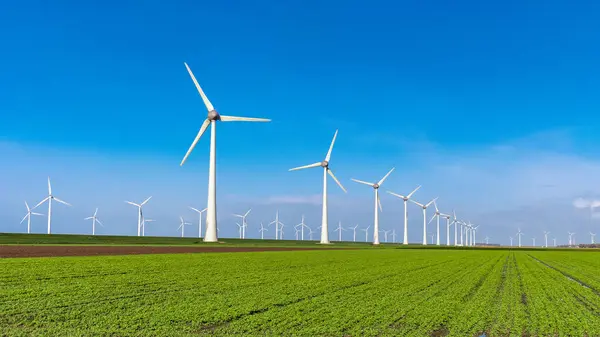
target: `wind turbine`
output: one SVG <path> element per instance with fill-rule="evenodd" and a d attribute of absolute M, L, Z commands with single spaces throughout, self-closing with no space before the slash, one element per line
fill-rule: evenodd
<path fill-rule="evenodd" d="M 455 210 L 453 210 L 453 218 L 452 222 L 454 225 L 454 246 L 457 246 L 457 230 L 458 228 L 457 224 L 460 225 L 460 221 L 458 221 Z"/>
<path fill-rule="evenodd" d="M 312 242 L 313 238 L 313 233 L 314 233 L 311 228 L 307 226 L 309 230 L 309 240 L 311 240 Z"/>
<path fill-rule="evenodd" d="M 545 248 L 548 248 L 548 234 L 550 234 L 550 232 L 545 231 L 543 232 L 544 234 L 545 244 Z"/>
<path fill-rule="evenodd" d="M 591 232 L 590 231 L 591 239 L 591 244 L 595 244 L 595 238 L 596 234 Z"/>
<path fill-rule="evenodd" d="M 97 207 L 93 215 L 93 216 L 85 218 L 84 220 L 92 220 L 92 235 L 95 235 L 96 222 L 102 226 L 103 228 L 103 225 L 97 217 L 98 208 Z"/>
<path fill-rule="evenodd" d="M 436 234 L 433 233 L 428 234 L 430 235 L 431 239 L 431 244 L 433 244 L 434 240 L 434 235 Z"/>
<path fill-rule="evenodd" d="M 68 206 L 72 206 L 72 205 L 60 199 L 55 197 L 52 193 L 50 178 L 48 176 L 48 196 L 37 204 L 37 205 L 32 208 L 34 209 L 36 208 L 45 202 L 48 201 L 48 218 L 47 233 L 51 235 L 51 225 L 52 205 L 52 200 L 54 200 L 60 203 L 64 204 Z"/>
<path fill-rule="evenodd" d="M 342 229 L 341 221 L 339 221 L 338 227 L 333 231 L 338 231 L 339 233 L 338 241 L 342 242 L 342 231 L 347 230 L 343 228 Z"/>
<path fill-rule="evenodd" d="M 518 247 L 521 247 L 521 236 L 525 233 L 521 232 L 520 228 L 518 228 L 518 231 L 516 235 L 518 236 Z"/>
<path fill-rule="evenodd" d="M 434 203 L 437 198 L 438 197 L 436 197 L 426 204 L 422 204 L 411 199 L 409 200 L 412 202 L 421 207 L 423 211 L 423 245 L 427 245 L 426 234 L 427 234 L 426 209 L 433 203 Z"/>
<path fill-rule="evenodd" d="M 216 198 L 216 121 L 227 122 L 234 122 L 238 121 L 251 122 L 269 122 L 270 119 L 227 116 L 220 115 L 215 109 L 201 88 L 187 63 L 184 63 L 188 72 L 194 83 L 208 111 L 207 117 L 202 124 L 199 131 L 180 164 L 181 167 L 185 162 L 210 124 L 211 132 L 209 163 L 208 196 L 207 201 L 206 228 L 206 233 L 204 239 L 205 242 L 218 242 L 217 233 Z"/>
<path fill-rule="evenodd" d="M 185 222 L 182 216 L 180 216 L 180 220 L 181 222 L 179 228 L 178 226 L 178 230 L 181 229 L 181 236 L 183 239 L 184 235 L 184 231 L 185 225 L 191 225 L 191 223 Z"/>
<path fill-rule="evenodd" d="M 572 246 L 573 244 L 573 235 L 576 233 L 568 232 L 569 238 L 569 246 Z"/>
<path fill-rule="evenodd" d="M 450 246 L 450 226 L 451 226 L 455 223 L 450 221 L 452 215 L 444 214 L 443 213 L 439 215 L 446 219 L 446 233 L 447 231 L 446 240 L 446 245 L 449 246 Z"/>
<path fill-rule="evenodd" d="M 368 230 L 370 229 L 370 225 L 365 229 L 360 229 L 364 231 L 365 231 L 365 242 L 368 242 Z"/>
<path fill-rule="evenodd" d="M 356 242 L 356 229 L 358 228 L 358 224 L 354 227 L 348 227 L 351 228 L 353 231 L 353 242 Z"/>
<path fill-rule="evenodd" d="M 202 213 L 208 210 L 206 209 L 208 208 L 202 209 L 204 210 L 199 210 L 193 207 L 188 206 L 190 209 L 198 213 L 199 215 L 199 236 L 197 237 L 201 238 L 202 236 Z"/>
<path fill-rule="evenodd" d="M 472 239 L 471 244 L 472 246 L 476 246 L 477 245 L 476 238 L 476 232 L 479 226 L 480 225 L 474 226 L 473 227 L 471 223 L 472 229 Z"/>
<path fill-rule="evenodd" d="M 430 224 L 436 217 L 437 219 L 437 241 L 436 245 L 440 246 L 440 217 L 442 214 L 439 210 L 435 201 L 435 199 L 433 202 L 435 209 L 434 215 L 432 217 L 429 222 Z"/>
<path fill-rule="evenodd" d="M 152 197 L 151 195 L 150 197 L 149 197 L 141 203 L 139 204 L 134 203 L 130 201 L 124 201 L 127 203 L 135 206 L 138 207 L 138 221 L 137 232 L 137 236 L 140 236 L 141 232 L 142 222 L 143 213 L 142 212 L 142 206 L 146 204 Z"/>
<path fill-rule="evenodd" d="M 375 196 L 374 219 L 374 235 L 373 244 L 376 245 L 380 244 L 379 237 L 379 218 L 378 214 L 379 210 L 383 211 L 382 210 L 381 204 L 378 192 L 378 189 L 387 178 L 394 170 L 396 168 L 392 168 L 379 182 L 375 183 L 371 183 L 351 178 L 353 181 L 373 187 L 375 192 Z"/>
<path fill-rule="evenodd" d="M 486 243 L 486 245 L 489 245 L 489 237 L 487 236 L 485 237 Z"/>
<path fill-rule="evenodd" d="M 267 231 L 268 229 L 264 227 L 263 223 L 261 221 L 260 226 L 260 230 L 259 230 L 261 234 L 261 240 L 264 240 L 264 231 Z"/>
<path fill-rule="evenodd" d="M 153 219 L 145 218 L 143 215 L 142 218 L 142 234 L 140 235 L 145 236 L 145 226 L 146 222 L 155 222 L 155 220 Z"/>
<path fill-rule="evenodd" d="M 554 237 L 553 239 L 554 247 L 558 246 L 556 244 L 556 238 Z"/>
<path fill-rule="evenodd" d="M 21 225 L 25 219 L 29 220 L 27 222 L 27 233 L 30 234 L 31 230 L 31 215 L 36 215 L 43 216 L 43 214 L 34 212 L 32 212 L 33 210 L 32 208 L 31 210 L 27 202 L 25 200 L 25 204 L 27 209 L 27 213 L 23 218 L 20 223 Z"/>
<path fill-rule="evenodd" d="M 241 238 L 244 239 L 245 239 L 245 229 L 247 226 L 246 218 L 251 211 L 251 209 L 249 209 L 244 215 L 234 214 L 234 216 L 239 217 L 242 219 L 242 223 Z"/>
<path fill-rule="evenodd" d="M 419 189 L 420 189 L 421 185 L 420 185 L 411 192 L 405 196 L 391 192 L 392 191 L 386 191 L 390 194 L 402 199 L 404 204 L 404 232 L 403 243 L 404 245 L 408 245 L 408 220 L 407 203 L 411 196 Z"/>
<path fill-rule="evenodd" d="M 535 237 L 532 237 L 532 238 L 533 247 L 537 246 L 535 244 Z"/>
<path fill-rule="evenodd" d="M 328 173 L 331 177 L 346 194 L 346 190 L 343 186 L 335 176 L 329 167 L 329 163 L 331 156 L 332 150 L 338 133 L 337 129 L 334 134 L 333 139 L 331 143 L 328 151 L 324 160 L 320 162 L 315 163 L 290 169 L 289 171 L 292 171 L 310 168 L 323 167 L 323 189 L 322 216 L 321 233 L 321 237 L 320 244 L 329 244 L 328 229 L 328 219 L 327 196 L 327 175 Z"/>
<path fill-rule="evenodd" d="M 242 239 L 242 233 L 243 225 L 240 225 L 240 224 L 236 222 L 237 227 L 238 225 L 239 231 L 238 229 L 239 235 L 239 239 Z"/>
<path fill-rule="evenodd" d="M 513 244 L 513 237 L 511 237 L 513 236 L 509 237 L 510 241 L 510 245 L 512 248 Z"/>
<path fill-rule="evenodd" d="M 279 226 L 280 224 L 283 228 L 284 225 L 283 223 L 279 221 L 279 218 L 278 211 L 276 211 L 276 216 L 275 220 L 268 224 L 268 226 L 275 224 L 275 229 L 276 231 L 275 236 L 276 240 L 279 240 L 279 230 L 280 232 Z M 281 228 L 282 231 L 284 229 L 282 228 Z"/>
<path fill-rule="evenodd" d="M 395 229 L 394 228 L 391 232 L 392 239 L 392 243 L 395 243 L 396 237 Z"/>

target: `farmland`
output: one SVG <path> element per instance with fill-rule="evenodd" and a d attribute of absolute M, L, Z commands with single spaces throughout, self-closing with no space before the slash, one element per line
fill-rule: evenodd
<path fill-rule="evenodd" d="M 82 336 L 86 335 L 141 336 L 255 335 L 336 336 L 478 336 L 485 332 L 487 336 L 600 336 L 600 253 L 571 251 L 362 249 L 307 251 L 203 254 L 176 254 L 7 259 L 0 259 L 0 336 Z"/>

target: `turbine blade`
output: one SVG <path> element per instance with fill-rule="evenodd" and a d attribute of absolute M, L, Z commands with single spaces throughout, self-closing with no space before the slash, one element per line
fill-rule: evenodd
<path fill-rule="evenodd" d="M 190 209 L 195 211 L 199 213 L 201 213 L 201 211 L 193 207 L 188 206 L 189 209 L 190 207 Z"/>
<path fill-rule="evenodd" d="M 51 187 L 50 177 L 48 177 L 48 187 L 49 195 L 50 195 L 52 194 Z"/>
<path fill-rule="evenodd" d="M 195 85 L 206 107 L 209 112 L 215 109 L 213 106 L 206 96 L 203 91 L 192 72 L 188 65 L 184 61 L 185 66 Z"/>
<path fill-rule="evenodd" d="M 45 198 L 41 201 L 35 206 L 32 208 L 34 209 L 41 205 L 42 204 L 50 198 L 48 197 Z"/>
<path fill-rule="evenodd" d="M 127 203 L 135 206 L 140 207 L 140 205 L 129 201 L 124 201 Z"/>
<path fill-rule="evenodd" d="M 402 199 L 404 199 L 404 196 L 401 195 L 390 191 L 386 191 L 387 193 Z"/>
<path fill-rule="evenodd" d="M 411 202 L 412 202 L 421 207 L 425 206 L 424 205 L 418 202 L 411 199 L 408 200 Z"/>
<path fill-rule="evenodd" d="M 289 170 L 289 171 L 293 171 L 298 170 L 310 168 L 319 167 L 321 166 L 321 162 L 316 162 L 318 163 L 315 163 L 303 166 L 297 167 L 290 169 Z"/>
<path fill-rule="evenodd" d="M 427 202 L 426 207 L 428 207 L 438 199 L 438 197 L 437 197 L 433 199 L 428 203 Z"/>
<path fill-rule="evenodd" d="M 23 222 L 30 214 L 31 213 L 27 213 L 20 222 L 20 224 L 23 223 Z"/>
<path fill-rule="evenodd" d="M 367 182 L 359 180 L 352 178 L 351 179 L 352 181 L 363 184 L 368 185 L 372 187 L 374 187 L 374 184 L 372 183 Z"/>
<path fill-rule="evenodd" d="M 330 159 L 332 151 L 338 132 L 338 130 L 336 130 L 334 134 L 334 136 L 330 145 L 330 147 L 328 151 L 326 156 L 325 161 L 330 161 Z"/>
<path fill-rule="evenodd" d="M 392 168 L 378 183 L 381 187 L 382 184 L 387 178 L 394 170 L 396 168 Z"/>
<path fill-rule="evenodd" d="M 252 209 L 249 209 L 244 215 L 244 217 L 247 217 L 249 213 L 250 213 Z"/>
<path fill-rule="evenodd" d="M 84 218 L 84 220 L 94 219 L 92 218 L 94 217 L 88 217 Z"/>
<path fill-rule="evenodd" d="M 28 212 L 30 212 L 31 211 L 29 206 L 27 202 L 25 200 L 25 204 Z"/>
<path fill-rule="evenodd" d="M 378 194 L 377 196 L 377 202 L 380 210 L 382 213 L 382 207 L 380 199 Z"/>
<path fill-rule="evenodd" d="M 149 197 L 145 200 L 142 202 L 140 206 L 142 206 L 146 204 L 152 197 L 151 195 L 150 197 Z"/>
<path fill-rule="evenodd" d="M 330 169 L 327 169 L 327 172 L 333 179 L 344 192 L 347 193 L 346 189 L 343 186 Z"/>
<path fill-rule="evenodd" d="M 54 200 L 60 203 L 64 204 L 68 206 L 72 206 L 72 205 L 62 200 L 55 197 L 54 196 Z"/>
<path fill-rule="evenodd" d="M 412 191 L 412 192 L 407 195 L 407 198 L 409 198 L 417 191 L 421 188 L 421 185 L 419 185 L 419 186 Z"/>
<path fill-rule="evenodd" d="M 434 220 L 436 216 L 436 214 L 434 214 L 431 218 L 429 222 L 428 223 L 428 224 L 432 222 Z"/>
<path fill-rule="evenodd" d="M 439 212 L 439 210 L 437 206 L 437 204 L 434 199 L 433 202 L 436 212 Z"/>
<path fill-rule="evenodd" d="M 197 135 L 181 162 L 180 165 L 181 166 L 183 165 L 195 147 L 197 143 L 200 139 L 202 135 L 206 130 L 209 124 L 210 124 L 210 120 L 206 119 L 205 119 Z"/>
<path fill-rule="evenodd" d="M 43 216 L 44 214 L 33 212 L 31 212 L 31 214 L 36 215 Z"/>
<path fill-rule="evenodd" d="M 96 222 L 102 226 L 103 227 L 104 227 L 102 222 L 100 220 L 96 219 Z"/>
<path fill-rule="evenodd" d="M 96 208 L 94 215 L 95 217 L 97 214 L 98 208 Z"/>
<path fill-rule="evenodd" d="M 268 122 L 272 121 L 270 119 L 260 118 L 241 117 L 231 116 L 220 116 L 220 120 L 223 122 L 233 122 L 237 121 L 244 122 Z"/>

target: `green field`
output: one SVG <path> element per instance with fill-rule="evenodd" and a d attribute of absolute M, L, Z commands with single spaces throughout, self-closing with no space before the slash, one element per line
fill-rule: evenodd
<path fill-rule="evenodd" d="M 569 251 L 453 250 L 366 249 L 362 250 L 153 255 L 0 259 L 0 336 L 195 336 L 200 335 L 299 336 L 478 336 L 485 332 L 487 336 L 600 336 L 600 253 Z"/>

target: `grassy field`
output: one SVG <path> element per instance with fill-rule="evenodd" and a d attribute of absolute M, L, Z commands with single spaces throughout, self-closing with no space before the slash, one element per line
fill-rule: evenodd
<path fill-rule="evenodd" d="M 484 332 L 489 336 L 600 336 L 600 253 L 583 253 L 576 251 L 557 251 L 364 249 L 360 250 L 157 255 L 5 259 L 0 259 L 0 336 L 193 336 L 202 335 L 287 336 L 478 336 Z"/>

